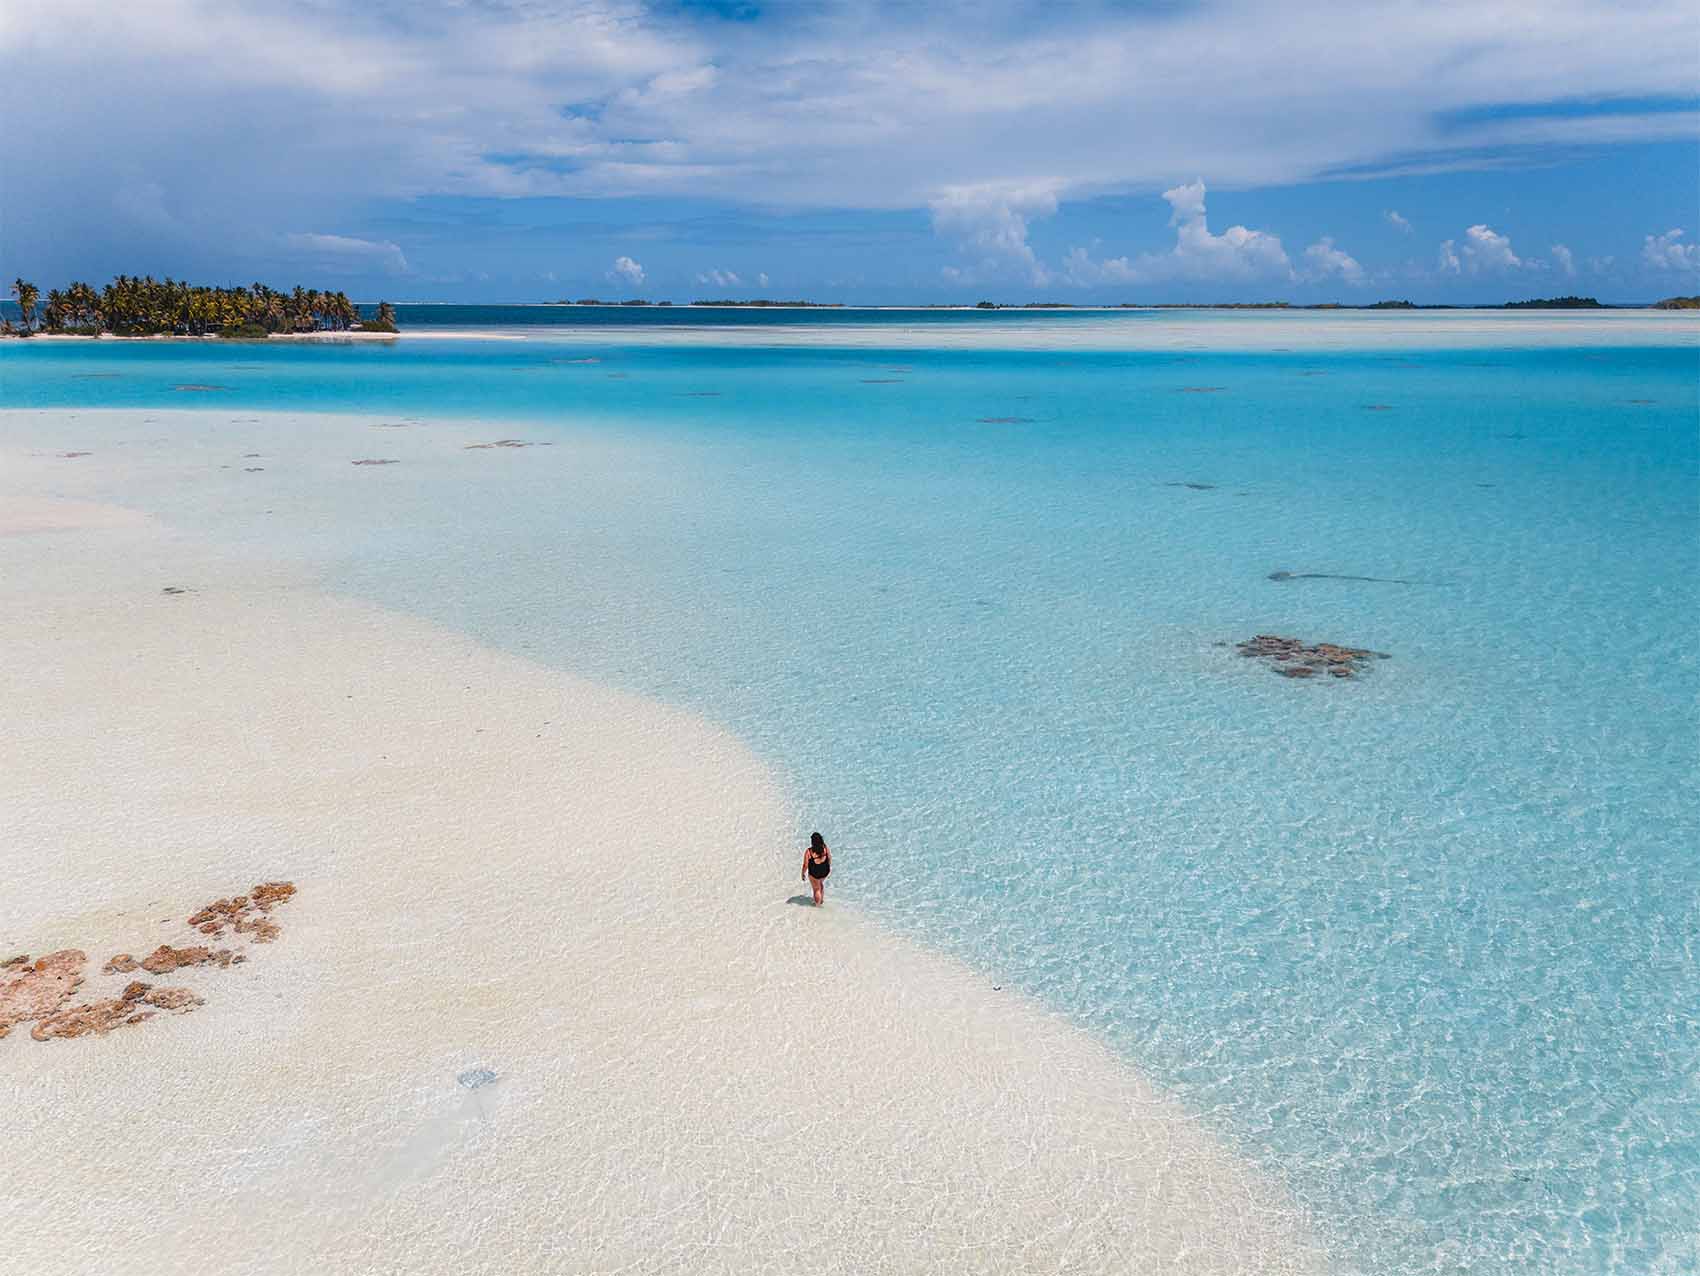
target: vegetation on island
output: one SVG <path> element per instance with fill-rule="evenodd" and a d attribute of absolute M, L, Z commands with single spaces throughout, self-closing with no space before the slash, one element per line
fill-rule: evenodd
<path fill-rule="evenodd" d="M 1536 299 L 1503 303 L 1503 309 L 1589 309 L 1606 308 L 1596 298 L 1568 295 L 1564 297 Z"/>
<path fill-rule="evenodd" d="M 393 305 L 380 303 L 376 318 L 363 321 L 357 306 L 342 292 L 296 287 L 287 293 L 257 282 L 247 287 L 203 287 L 174 280 L 119 276 L 99 291 L 83 281 L 48 291 L 43 305 L 38 287 L 20 278 L 13 285 L 22 316 L 19 336 L 36 331 L 39 305 L 39 329 L 46 333 L 95 336 L 107 333 L 117 336 L 218 336 L 237 339 L 262 339 L 274 335 L 355 331 L 398 332 Z"/>
<path fill-rule="evenodd" d="M 647 307 L 653 305 L 663 307 L 671 306 L 673 302 L 665 300 L 653 303 L 645 299 L 637 298 L 620 301 L 614 301 L 591 298 L 584 298 L 576 300 L 564 300 L 548 304 L 605 307 Z"/>
<path fill-rule="evenodd" d="M 1676 296 L 1664 299 L 1654 304 L 1653 308 L 1663 310 L 1691 310 L 1700 309 L 1700 296 Z"/>
<path fill-rule="evenodd" d="M 781 299 L 703 299 L 692 301 L 690 305 L 700 307 L 779 308 L 842 308 L 843 303 L 824 303 L 798 299 L 789 300 Z"/>

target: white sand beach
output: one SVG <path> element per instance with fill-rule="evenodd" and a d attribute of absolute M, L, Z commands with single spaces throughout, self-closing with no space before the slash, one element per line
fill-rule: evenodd
<path fill-rule="evenodd" d="M 245 535 L 220 538 L 216 514 L 185 528 L 150 495 L 170 490 L 178 508 L 225 482 L 190 445 L 142 452 L 143 441 L 217 432 L 222 450 L 294 457 L 302 484 L 362 481 L 374 422 L 332 417 L 287 430 L 277 417 L 114 412 L 91 455 L 69 413 L 0 413 L 0 602 L 6 619 L 0 754 L 0 958 L 79 947 L 90 959 L 77 999 L 114 996 L 129 976 L 98 973 L 109 956 L 195 940 L 183 919 L 204 903 L 273 879 L 296 883 L 273 944 L 234 943 L 250 960 L 172 974 L 207 1004 L 97 1036 L 36 1042 L 23 1024 L 0 1042 L 0 1230 L 7 1269 L 39 1276 L 215 1270 L 222 1273 L 1280 1273 L 1322 1270 L 1326 1262 L 1293 1201 L 1085 1033 L 958 965 L 877 930 L 842 905 L 797 906 L 808 803 L 732 736 L 678 709 L 580 680 L 416 619 L 330 593 L 300 564 Z M 385 454 L 406 458 L 488 436 L 444 428 L 384 432 Z M 370 486 L 376 503 L 409 481 L 400 465 Z"/>

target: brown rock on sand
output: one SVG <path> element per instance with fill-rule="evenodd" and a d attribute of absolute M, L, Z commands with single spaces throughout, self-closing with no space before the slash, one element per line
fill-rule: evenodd
<path fill-rule="evenodd" d="M 181 987 L 157 988 L 142 998 L 149 1004 L 165 1010 L 181 1013 L 186 1013 L 198 1006 L 204 1004 L 204 999 L 194 994 L 190 989 Z"/>
<path fill-rule="evenodd" d="M 253 903 L 263 911 L 269 911 L 274 905 L 286 902 L 296 893 L 296 887 L 290 882 L 267 882 L 256 885 L 252 892 Z"/>
<path fill-rule="evenodd" d="M 40 1019 L 31 1030 L 31 1037 L 38 1042 L 61 1038 L 75 1038 L 90 1034 L 102 1035 L 132 1020 L 139 1021 L 140 1017 L 133 1003 L 119 999 L 107 999 L 83 1004 Z"/>
<path fill-rule="evenodd" d="M 154 988 L 141 981 L 133 981 L 119 998 L 101 1000 L 83 1004 L 40 1018 L 30 1033 L 36 1041 L 75 1038 L 91 1034 L 104 1035 L 117 1027 L 137 1024 L 153 1016 L 154 1011 L 140 1009 L 143 1004 L 178 1013 L 187 1013 L 205 1001 L 186 987 Z"/>
<path fill-rule="evenodd" d="M 114 956 L 103 966 L 103 973 L 109 974 L 116 973 L 130 973 L 138 969 L 139 964 L 133 956 L 127 953 L 122 953 Z"/>
<path fill-rule="evenodd" d="M 140 963 L 142 969 L 153 974 L 165 974 L 182 967 L 213 964 L 228 968 L 235 957 L 229 949 L 210 950 L 202 945 L 178 949 L 168 945 L 162 945 Z"/>
<path fill-rule="evenodd" d="M 253 943 L 270 943 L 281 933 L 281 927 L 263 916 L 238 920 L 235 924 L 235 928 L 238 933 L 247 933 Z"/>
<path fill-rule="evenodd" d="M 30 966 L 21 968 L 22 973 L 0 984 L 0 1037 L 7 1035 L 13 1025 L 54 1014 L 82 982 L 81 970 L 88 958 L 82 950 L 66 949 L 46 955 Z"/>

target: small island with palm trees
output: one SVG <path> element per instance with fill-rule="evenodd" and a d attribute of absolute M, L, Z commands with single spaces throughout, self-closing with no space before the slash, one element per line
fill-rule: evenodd
<path fill-rule="evenodd" d="M 217 287 L 192 285 L 181 281 L 120 275 L 99 291 L 83 281 L 48 291 L 44 302 L 38 286 L 19 277 L 11 287 L 21 312 L 21 324 L 0 320 L 0 333 L 13 336 L 50 335 L 98 337 L 212 337 L 259 340 L 274 337 L 306 337 L 325 334 L 393 336 L 398 333 L 393 305 L 382 301 L 372 317 L 364 317 L 345 293 L 296 287 L 286 292 L 257 282 L 249 286 Z"/>

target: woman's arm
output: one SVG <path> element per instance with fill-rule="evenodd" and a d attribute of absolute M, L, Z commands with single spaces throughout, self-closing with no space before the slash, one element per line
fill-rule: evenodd
<path fill-rule="evenodd" d="M 806 880 L 810 856 L 810 850 L 806 849 L 803 854 L 802 867 L 800 875 L 802 879 Z"/>

